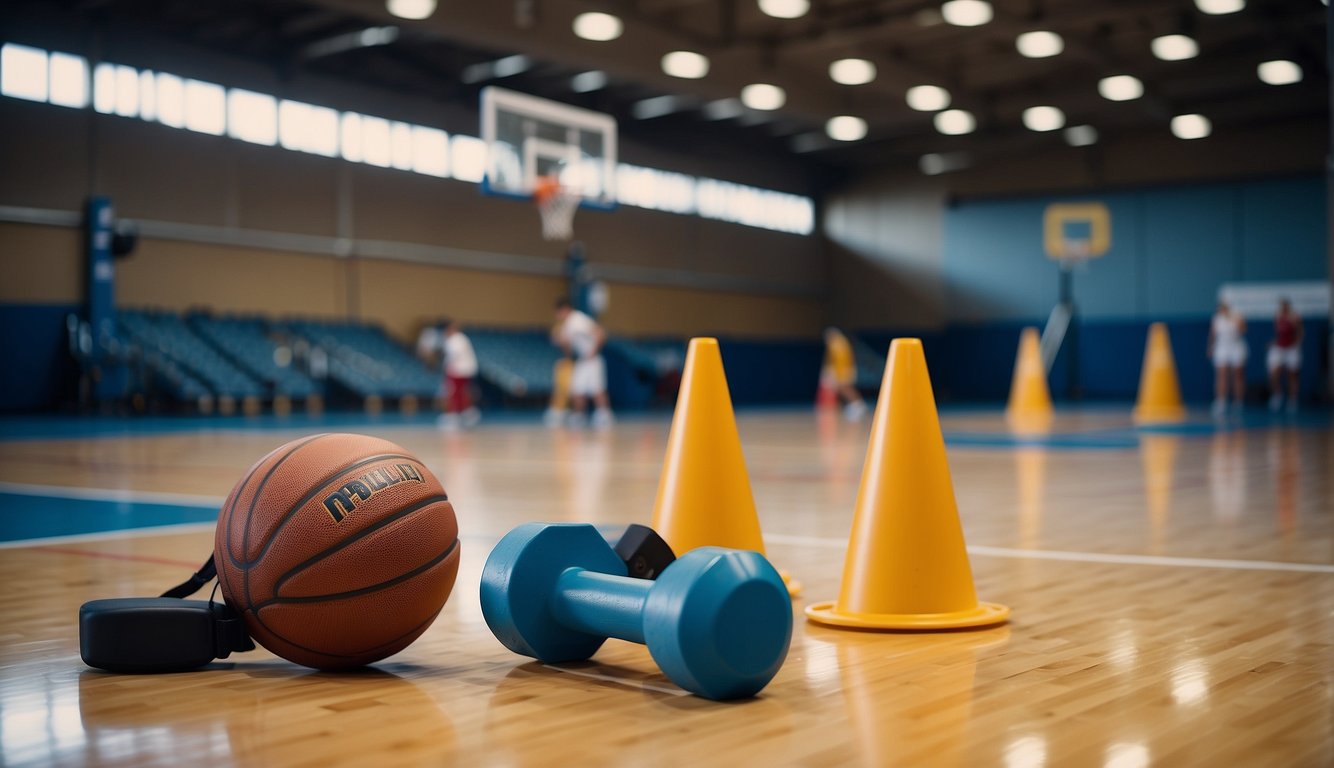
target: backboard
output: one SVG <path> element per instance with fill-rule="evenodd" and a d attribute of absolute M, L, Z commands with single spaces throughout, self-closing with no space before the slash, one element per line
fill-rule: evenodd
<path fill-rule="evenodd" d="M 558 176 L 562 186 L 577 190 L 583 207 L 610 209 L 616 206 L 617 124 L 613 116 L 493 86 L 483 89 L 481 96 L 481 133 L 488 150 L 487 171 L 481 187 L 488 194 L 531 199 L 538 177 Z"/>

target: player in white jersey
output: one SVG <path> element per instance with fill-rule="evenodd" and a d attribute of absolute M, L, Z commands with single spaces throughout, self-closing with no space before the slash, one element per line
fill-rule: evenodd
<path fill-rule="evenodd" d="M 455 430 L 461 425 L 470 427 L 480 421 L 480 412 L 472 402 L 471 395 L 472 383 L 478 372 L 478 362 L 473 346 L 456 321 L 443 319 L 436 327 L 424 329 L 418 340 L 418 354 L 425 358 L 433 357 L 438 353 L 442 358 L 443 375 L 440 391 L 444 412 L 439 421 L 441 427 L 448 430 Z"/>
<path fill-rule="evenodd" d="M 567 299 L 557 300 L 555 312 L 556 325 L 553 331 L 553 342 L 574 358 L 570 384 L 571 412 L 570 422 L 574 425 L 581 424 L 587 403 L 591 399 L 595 407 L 592 422 L 595 427 L 611 426 L 613 419 L 606 390 L 606 369 L 601 350 L 606 338 L 605 333 L 598 323 L 588 315 L 573 308 Z"/>
<path fill-rule="evenodd" d="M 1212 360 L 1215 370 L 1215 399 L 1213 403 L 1214 415 L 1222 415 L 1226 411 L 1229 382 L 1236 407 L 1240 408 L 1244 402 L 1244 369 L 1248 353 L 1245 337 L 1246 325 L 1245 319 L 1221 300 L 1212 319 L 1208 341 L 1208 353 Z"/>

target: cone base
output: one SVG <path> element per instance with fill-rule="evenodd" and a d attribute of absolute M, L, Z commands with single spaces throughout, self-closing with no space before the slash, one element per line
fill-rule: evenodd
<path fill-rule="evenodd" d="M 923 614 L 870 614 L 841 611 L 837 609 L 834 600 L 810 605 L 805 610 L 808 619 L 816 623 L 837 627 L 865 629 L 886 629 L 922 630 L 979 627 L 1000 623 L 1008 619 L 1010 612 L 1009 607 L 992 603 L 980 603 L 974 609 L 945 613 Z"/>
<path fill-rule="evenodd" d="M 799 595 L 803 587 L 801 583 L 793 579 L 788 571 L 780 569 L 779 574 L 783 581 L 786 587 L 790 597 L 795 597 Z"/>
<path fill-rule="evenodd" d="M 1188 416 L 1184 407 L 1179 407 L 1151 408 L 1137 408 L 1131 413 L 1135 424 L 1167 424 L 1184 422 Z"/>

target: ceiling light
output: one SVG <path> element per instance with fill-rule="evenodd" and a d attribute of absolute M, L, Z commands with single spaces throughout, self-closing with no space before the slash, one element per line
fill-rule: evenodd
<path fill-rule="evenodd" d="M 937 175 L 948 172 L 962 169 L 968 167 L 969 157 L 966 153 L 956 152 L 954 153 L 933 153 L 921 156 L 919 160 L 919 168 L 925 175 Z"/>
<path fill-rule="evenodd" d="M 580 38 L 593 41 L 608 41 L 613 40 L 621 36 L 623 29 L 621 18 L 610 14 L 598 12 L 587 12 L 577 15 L 573 22 L 573 31 Z"/>
<path fill-rule="evenodd" d="M 661 64 L 663 71 L 667 74 L 675 77 L 689 79 L 699 79 L 707 75 L 709 71 L 709 62 L 708 58 L 698 53 L 687 51 L 673 51 L 663 56 Z"/>
<path fill-rule="evenodd" d="M 607 86 L 608 78 L 605 72 L 598 70 L 591 70 L 576 75 L 571 78 L 570 85 L 571 89 L 579 93 L 587 93 L 597 91 Z"/>
<path fill-rule="evenodd" d="M 1022 118 L 1024 125 L 1031 130 L 1043 132 L 1055 130 L 1065 126 L 1065 114 L 1058 108 L 1051 106 L 1035 106 L 1024 110 Z"/>
<path fill-rule="evenodd" d="M 865 137 L 867 133 L 867 124 L 865 120 L 859 117 L 848 115 L 842 115 L 831 118 L 826 125 L 826 132 L 830 138 L 840 141 L 857 141 Z"/>
<path fill-rule="evenodd" d="M 1211 132 L 1211 124 L 1207 117 L 1197 114 L 1187 114 L 1173 117 L 1171 123 L 1172 133 L 1179 138 L 1189 140 L 1207 137 Z"/>
<path fill-rule="evenodd" d="M 909 88 L 906 94 L 906 101 L 910 108 L 920 111 L 938 111 L 949 106 L 951 98 L 949 93 L 946 89 L 932 85 L 922 85 Z"/>
<path fill-rule="evenodd" d="M 722 120 L 735 118 L 741 116 L 744 112 L 743 105 L 736 99 L 729 98 L 709 102 L 703 105 L 701 112 L 707 120 Z"/>
<path fill-rule="evenodd" d="M 934 125 L 940 133 L 948 135 L 960 135 L 973 132 L 976 127 L 976 120 L 970 112 L 959 109 L 950 109 L 936 114 L 934 118 Z"/>
<path fill-rule="evenodd" d="M 1198 45 L 1195 40 L 1185 35 L 1177 34 L 1172 34 L 1154 38 L 1151 42 L 1151 50 L 1156 57 L 1165 61 L 1175 61 L 1193 58 L 1198 55 Z"/>
<path fill-rule="evenodd" d="M 1302 80 L 1303 72 L 1299 65 L 1294 62 L 1286 60 L 1274 60 L 1261 63 L 1257 69 L 1259 78 L 1264 82 L 1271 85 L 1284 85 L 1296 83 Z"/>
<path fill-rule="evenodd" d="M 788 19 L 801 17 L 809 11 L 810 4 L 808 0 L 759 0 L 758 4 L 761 11 L 770 16 L 778 18 Z"/>
<path fill-rule="evenodd" d="M 1048 31 L 1031 31 L 1019 35 L 1016 39 L 1016 47 L 1020 54 L 1029 58 L 1044 58 L 1058 55 L 1063 51 L 1064 47 L 1063 39 L 1056 33 Z"/>
<path fill-rule="evenodd" d="M 752 109 L 769 111 L 781 108 L 784 104 L 786 99 L 784 89 L 771 84 L 758 83 L 745 86 L 741 92 L 741 100 L 744 105 Z"/>
<path fill-rule="evenodd" d="M 994 16 L 991 4 L 982 0 L 950 0 L 941 6 L 941 12 L 945 21 L 951 25 L 970 27 L 983 25 L 991 21 Z"/>
<path fill-rule="evenodd" d="M 1064 132 L 1064 137 L 1067 143 L 1072 146 L 1079 147 L 1087 146 L 1095 144 L 1098 139 L 1098 132 L 1094 127 L 1087 125 L 1079 125 L 1066 128 Z"/>
<path fill-rule="evenodd" d="M 430 17 L 437 8 L 437 0 L 387 0 L 386 5 L 388 11 L 392 14 L 402 18 L 418 20 Z"/>
<path fill-rule="evenodd" d="M 1233 13 L 1242 10 L 1246 5 L 1245 0 L 1195 0 L 1195 4 L 1201 12 L 1212 15 L 1220 15 Z"/>
<path fill-rule="evenodd" d="M 874 80 L 876 76 L 876 66 L 868 60 L 856 58 L 845 58 L 833 62 L 830 66 L 829 72 L 832 80 L 843 85 L 859 85 L 868 83 Z"/>
<path fill-rule="evenodd" d="M 1138 78 L 1128 75 L 1116 75 L 1102 78 L 1099 82 L 1098 89 L 1101 96 L 1111 101 L 1126 101 L 1140 98 L 1143 94 L 1143 84 Z"/>
<path fill-rule="evenodd" d="M 681 105 L 681 99 L 674 95 L 664 95 L 640 100 L 632 105 L 631 110 L 635 118 L 643 120 L 664 116 L 677 111 Z"/>

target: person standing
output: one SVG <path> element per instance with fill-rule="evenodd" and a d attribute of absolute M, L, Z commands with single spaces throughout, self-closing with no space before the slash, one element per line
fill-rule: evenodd
<path fill-rule="evenodd" d="M 868 408 L 855 386 L 857 373 L 853 348 L 846 336 L 836 328 L 828 327 L 824 332 L 826 351 L 824 370 L 822 376 L 826 375 L 834 386 L 838 396 L 844 403 L 844 418 L 848 421 L 860 421 L 866 414 Z"/>
<path fill-rule="evenodd" d="M 1215 397 L 1212 409 L 1215 416 L 1221 416 L 1226 412 L 1229 383 L 1237 409 L 1244 405 L 1245 374 L 1244 369 L 1248 354 L 1247 344 L 1245 339 L 1246 321 L 1239 313 L 1232 310 L 1226 302 L 1220 300 L 1212 320 L 1207 345 L 1207 353 L 1212 360 L 1215 371 Z"/>
<path fill-rule="evenodd" d="M 458 321 L 445 319 L 432 328 L 426 328 L 418 338 L 418 354 L 424 357 L 434 357 L 438 352 L 442 359 L 442 376 L 440 395 L 444 412 L 437 423 L 446 430 L 457 430 L 460 426 L 469 427 L 476 425 L 480 420 L 480 411 L 472 401 L 472 385 L 478 371 L 478 361 L 470 340 L 461 330 Z"/>
<path fill-rule="evenodd" d="M 552 333 L 552 341 L 574 358 L 570 381 L 570 412 L 569 423 L 573 426 L 581 426 L 589 400 L 595 405 L 592 420 L 593 427 L 604 428 L 614 423 L 606 388 L 606 370 L 601 351 L 606 339 L 605 332 L 593 318 L 581 311 L 574 309 L 568 299 L 562 298 L 556 302 L 555 311 L 556 324 Z"/>
<path fill-rule="evenodd" d="M 1303 331 L 1301 319 L 1294 311 L 1289 299 L 1281 298 L 1275 321 L 1275 335 L 1269 347 L 1267 360 L 1270 378 L 1270 409 L 1277 412 L 1282 406 L 1282 372 L 1287 371 L 1288 395 L 1287 407 L 1290 413 L 1297 411 L 1301 360 L 1301 346 Z"/>

